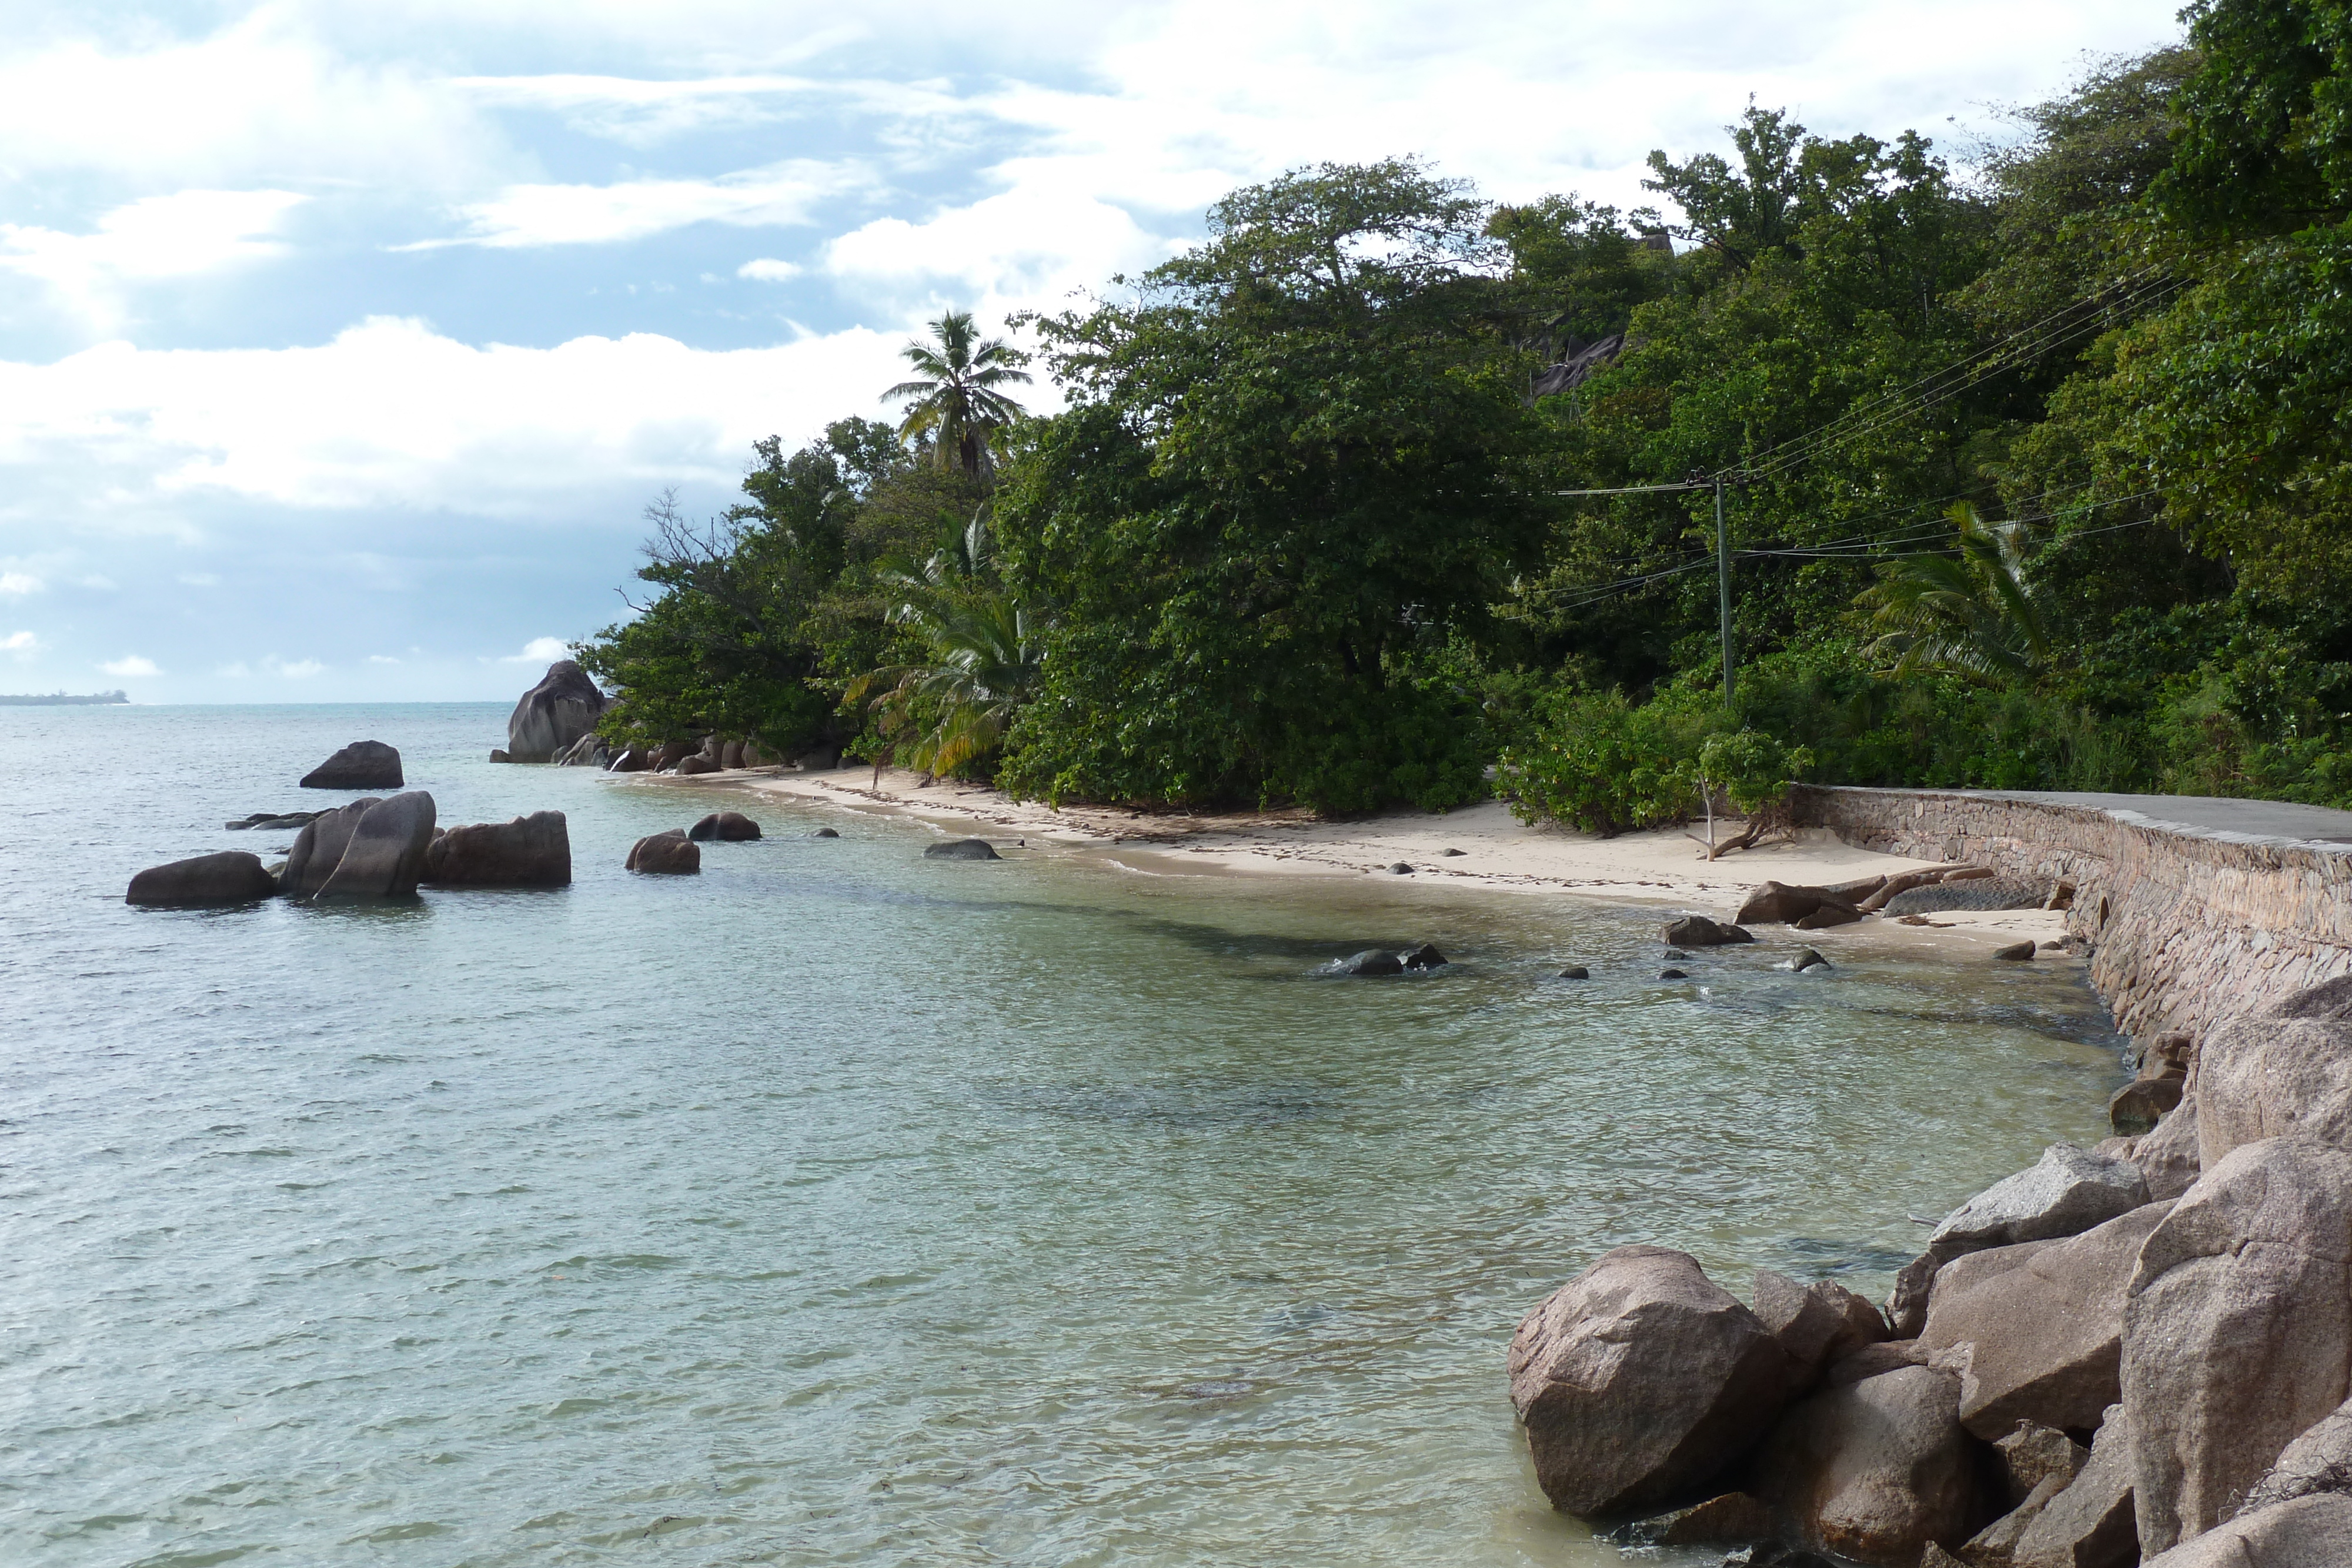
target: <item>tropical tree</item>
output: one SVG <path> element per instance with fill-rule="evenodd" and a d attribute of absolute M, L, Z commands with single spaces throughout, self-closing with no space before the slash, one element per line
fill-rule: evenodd
<path fill-rule="evenodd" d="M 1002 586 L 988 580 L 988 538 L 984 507 L 950 547 L 935 552 L 918 569 L 900 560 L 886 564 L 879 575 L 898 591 L 887 620 L 914 632 L 925 648 L 922 659 L 877 668 L 852 680 L 845 695 L 853 705 L 874 701 L 877 727 L 886 736 L 910 740 L 908 760 L 929 778 L 953 772 L 997 749 L 1021 706 L 1036 689 L 1043 657 L 1026 610 Z"/>
<path fill-rule="evenodd" d="M 1883 565 L 1879 581 L 1857 597 L 1878 635 L 1870 647 L 1874 655 L 1895 657 L 1894 674 L 1899 678 L 1929 669 L 1995 684 L 2019 681 L 2047 664 L 2053 646 L 2042 608 L 2026 577 L 2022 524 L 1987 524 L 1971 503 L 1956 504 L 1947 514 L 1955 526 L 1957 554 L 1914 556 Z"/>
<path fill-rule="evenodd" d="M 939 466 L 958 465 L 968 477 L 977 478 L 992 468 L 995 435 L 1023 413 L 1021 406 L 997 389 L 1033 380 L 1022 368 L 1027 357 L 1003 340 L 979 340 L 973 317 L 970 312 L 950 311 L 929 324 L 933 342 L 911 341 L 901 354 L 920 376 L 895 385 L 883 394 L 883 402 L 911 400 L 898 432 L 902 441 L 929 435 Z"/>

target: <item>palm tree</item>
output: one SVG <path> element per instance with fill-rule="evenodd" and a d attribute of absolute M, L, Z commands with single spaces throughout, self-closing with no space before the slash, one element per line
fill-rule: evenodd
<path fill-rule="evenodd" d="M 943 468 L 952 461 L 974 479 L 993 465 L 992 435 L 1023 414 L 1022 407 L 995 389 L 1007 384 L 1031 382 L 1032 377 L 1020 368 L 1027 357 L 1003 340 L 978 340 L 972 314 L 950 311 L 929 324 L 935 342 L 910 341 L 901 354 L 923 378 L 900 382 L 881 395 L 884 402 L 913 399 L 898 432 L 907 441 L 927 433 L 933 438 L 935 460 Z"/>
<path fill-rule="evenodd" d="M 926 662 L 877 668 L 852 682 L 845 695 L 851 702 L 865 702 L 878 692 L 877 715 L 884 733 L 896 736 L 921 730 L 926 714 L 932 716 L 929 730 L 916 736 L 909 761 L 929 779 L 990 752 L 1001 742 L 1016 712 L 1035 688 L 1043 659 L 1027 612 L 1002 587 L 982 580 L 988 551 L 984 507 L 965 528 L 954 555 L 943 548 L 919 568 L 885 561 L 881 574 L 905 596 L 887 618 L 914 629 L 928 645 Z"/>
<path fill-rule="evenodd" d="M 1894 674 L 1902 678 L 1923 669 L 1941 670 L 1979 681 L 2003 682 L 2021 680 L 2049 661 L 2053 646 L 2041 604 L 2026 576 L 2023 526 L 2016 522 L 1989 524 L 1970 503 L 1962 502 L 1946 514 L 1955 525 L 1957 554 L 1916 557 L 1881 566 L 1879 581 L 1857 597 L 1879 633 L 1869 650 L 1877 657 L 1895 656 Z"/>

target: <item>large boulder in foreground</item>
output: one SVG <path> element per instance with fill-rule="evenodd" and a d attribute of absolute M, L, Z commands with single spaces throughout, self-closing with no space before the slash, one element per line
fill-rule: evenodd
<path fill-rule="evenodd" d="M 2336 1409 L 2352 1391 L 2352 1154 L 2305 1138 L 2244 1144 L 2209 1169 L 2144 1242 L 2126 1308 L 2121 1364 L 2123 1399 L 2134 1423 L 2134 1478 L 2140 1550 L 2150 1558 L 2228 1520 L 2291 1443 Z"/>
<path fill-rule="evenodd" d="M 1795 925 L 1816 915 L 1827 905 L 1840 912 L 1839 917 L 1822 924 L 1846 924 L 1861 917 L 1857 901 L 1861 894 L 1849 894 L 1846 890 L 1816 886 L 1784 884 L 1769 880 L 1748 894 L 1733 919 L 1740 926 L 1759 923 Z"/>
<path fill-rule="evenodd" d="M 2121 1335 L 2125 1301 L 2143 1243 L 2172 1207 L 2151 1203 L 2065 1240 L 2032 1242 L 1967 1255 L 1943 1270 L 1933 1291 L 1922 1340 L 1929 1348 L 1971 1346 L 1968 1370 L 1962 1376 L 1959 1419 L 1977 1437 L 1991 1442 L 2012 1433 L 2021 1422 L 2063 1431 L 2095 1429 L 2108 1406 L 2120 1401 Z"/>
<path fill-rule="evenodd" d="M 642 838 L 634 845 L 625 861 L 625 869 L 635 872 L 661 874 L 698 873 L 700 867 L 700 848 L 687 837 L 683 830 L 673 829 L 661 833 Z"/>
<path fill-rule="evenodd" d="M 1677 1500 L 1738 1460 L 1769 1426 L 1788 1397 L 1793 1373 L 1790 1356 L 1752 1312 L 1709 1280 L 1691 1256 L 1666 1249 L 1633 1245 L 1610 1251 L 1529 1312 L 1517 1328 L 1509 1353 L 1511 1396 L 1528 1437 L 1539 1483 L 1556 1508 L 1582 1516 L 1638 1511 Z"/>
<path fill-rule="evenodd" d="M 2208 1533 L 2147 1561 L 2145 1568 L 2340 1568 L 2352 1563 L 2352 1498 L 2338 1494 L 2315 1494 L 2243 1515 Z"/>
<path fill-rule="evenodd" d="M 282 891 L 290 898 L 306 898 L 316 894 L 335 871 L 360 820 L 381 800 L 377 797 L 364 797 L 333 811 L 320 813 L 300 830 L 279 877 Z"/>
<path fill-rule="evenodd" d="M 401 789 L 404 783 L 399 752 L 388 744 L 363 739 L 347 745 L 299 780 L 300 787 L 340 789 Z"/>
<path fill-rule="evenodd" d="M 1908 1365 L 1847 1384 L 1835 1383 L 1793 1406 L 1769 1436 L 1758 1456 L 1753 1490 L 1778 1508 L 1793 1533 L 1809 1546 L 1866 1563 L 1913 1568 L 1931 1542 L 1948 1549 L 1961 1545 L 1990 1518 L 1999 1505 L 1986 1487 L 1986 1467 L 1957 1417 L 1959 1379 L 1943 1369 Z"/>
<path fill-rule="evenodd" d="M 1874 1304 L 1833 1281 L 1823 1281 L 1806 1286 L 1771 1270 L 1756 1270 L 1752 1292 L 1755 1314 L 1789 1354 L 1801 1379 L 1807 1384 L 1828 1364 L 1866 1345 L 1881 1343 L 1888 1337 L 1887 1325 Z"/>
<path fill-rule="evenodd" d="M 2299 992 L 2263 1013 L 2225 1021 L 2210 1031 L 2198 1048 L 2196 1082 L 2200 1160 L 2210 1170 L 2236 1146 L 2268 1138 L 2298 1135 L 2352 1149 L 2352 976 Z"/>
<path fill-rule="evenodd" d="M 1931 1236 L 1927 1251 L 1942 1260 L 1980 1249 L 2078 1234 L 2144 1205 L 2147 1200 L 2145 1180 L 2137 1166 L 2067 1143 L 2051 1145 L 2035 1166 L 1995 1184 L 1949 1214 Z"/>
<path fill-rule="evenodd" d="M 552 887 L 568 885 L 572 878 L 567 820 L 562 811 L 542 810 L 502 823 L 460 825 L 434 835 L 426 850 L 422 882 L 436 885 L 485 887 Z"/>
<path fill-rule="evenodd" d="M 414 895 L 422 875 L 434 831 L 436 810 L 432 795 L 424 791 L 405 791 L 387 798 L 371 807 L 360 817 L 334 870 L 314 895 L 320 901 L 405 897 Z"/>
<path fill-rule="evenodd" d="M 607 706 L 605 696 L 576 662 L 569 659 L 553 662 L 541 681 L 520 699 L 509 720 L 509 758 L 516 763 L 550 762 L 593 729 Z"/>
<path fill-rule="evenodd" d="M 760 840 L 762 831 L 757 822 L 741 813 L 730 810 L 707 814 L 688 830 L 688 838 L 699 841 L 744 841 Z"/>
<path fill-rule="evenodd" d="M 125 899 L 126 904 L 154 907 L 185 907 L 247 903 L 269 898 L 278 892 L 278 883 L 256 854 L 231 851 L 195 857 L 142 870 L 132 877 Z"/>

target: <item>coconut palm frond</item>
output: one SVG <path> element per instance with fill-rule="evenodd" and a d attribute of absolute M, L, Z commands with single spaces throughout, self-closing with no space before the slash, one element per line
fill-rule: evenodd
<path fill-rule="evenodd" d="M 1000 433 L 1024 414 L 1022 406 L 994 388 L 1033 380 L 1021 367 L 1027 357 L 1003 340 L 979 340 L 971 314 L 950 311 L 930 323 L 933 343 L 909 342 L 901 355 L 920 377 L 896 384 L 882 394 L 882 401 L 908 402 L 898 430 L 902 439 L 933 435 L 935 460 L 942 468 L 953 461 L 975 479 L 993 466 L 993 444 Z"/>
<path fill-rule="evenodd" d="M 1959 503 L 1947 513 L 1956 528 L 1955 554 L 1925 556 L 1889 563 L 1880 568 L 1880 580 L 1857 597 L 1877 635 L 1869 646 L 1874 658 L 1893 660 L 1893 674 L 1902 679 L 1925 670 L 1938 670 L 1993 685 L 2021 680 L 2047 663 L 2053 651 L 2047 620 L 2029 579 L 2022 524 L 1988 524 L 1969 503 Z"/>

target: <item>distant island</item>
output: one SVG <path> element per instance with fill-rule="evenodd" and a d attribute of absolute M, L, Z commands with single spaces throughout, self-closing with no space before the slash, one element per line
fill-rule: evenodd
<path fill-rule="evenodd" d="M 0 706 L 86 706 L 127 704 L 129 699 L 125 692 L 121 690 L 89 695 L 70 695 L 61 690 L 54 694 L 16 695 L 0 695 Z"/>

